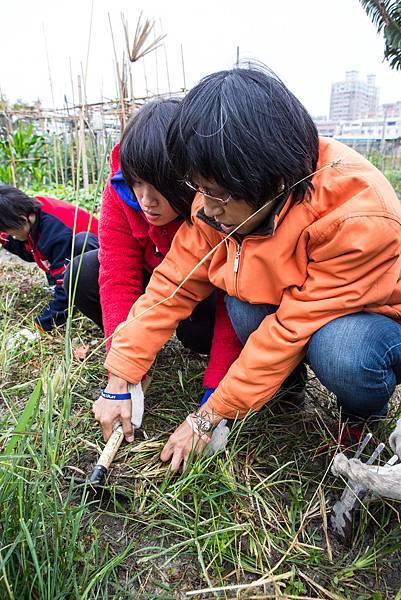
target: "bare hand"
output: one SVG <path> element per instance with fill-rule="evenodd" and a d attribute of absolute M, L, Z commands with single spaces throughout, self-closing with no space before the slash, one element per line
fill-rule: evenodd
<path fill-rule="evenodd" d="M 121 423 L 124 435 L 127 442 L 133 442 L 134 438 L 131 420 L 132 403 L 131 400 L 110 400 L 100 396 L 93 404 L 92 410 L 96 420 L 100 423 L 105 441 L 107 441 L 112 433 L 114 424 L 117 422 Z M 128 393 L 128 383 L 124 380 L 116 376 L 111 374 L 108 384 L 104 391 L 115 394 Z"/>
<path fill-rule="evenodd" d="M 185 470 L 190 453 L 200 454 L 208 443 L 204 441 L 193 431 L 187 421 L 183 421 L 170 437 L 163 449 L 160 457 L 163 462 L 167 462 L 171 457 L 171 470 L 174 472 L 178 471 L 182 462 Z"/>

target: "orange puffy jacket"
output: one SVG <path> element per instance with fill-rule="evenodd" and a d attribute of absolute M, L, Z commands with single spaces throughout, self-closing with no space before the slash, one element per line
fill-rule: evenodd
<path fill-rule="evenodd" d="M 195 200 L 193 210 L 193 226 L 184 224 L 175 237 L 169 253 L 154 273 L 144 295 L 140 297 L 131 310 L 127 321 L 115 335 L 105 364 L 109 371 L 131 382 L 138 382 L 148 370 L 160 348 L 170 337 L 178 322 L 190 315 L 195 304 L 210 294 L 211 286 L 222 288 L 229 294 L 251 303 L 266 303 L 280 305 L 276 313 L 266 317 L 258 328 L 249 338 L 241 353 L 208 401 L 208 406 L 225 417 L 243 416 L 250 410 L 258 410 L 274 395 L 284 380 L 303 358 L 306 344 L 314 332 L 335 318 L 362 311 L 379 313 L 401 321 L 401 211 L 400 204 L 390 184 L 374 166 L 353 150 L 331 139 L 320 138 L 318 171 L 312 178 L 314 190 L 309 198 L 289 208 L 289 199 L 275 216 L 272 234 L 263 236 L 251 234 L 243 239 L 241 245 L 233 238 L 227 239 L 193 274 L 171 299 L 130 322 L 132 318 L 171 294 L 177 286 L 202 258 L 223 239 L 224 235 L 197 216 L 204 199 L 200 196 Z"/>

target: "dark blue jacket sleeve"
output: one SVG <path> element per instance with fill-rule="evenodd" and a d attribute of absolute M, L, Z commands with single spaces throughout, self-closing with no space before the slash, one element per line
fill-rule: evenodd
<path fill-rule="evenodd" d="M 53 298 L 41 313 L 36 319 L 39 325 L 46 331 L 50 331 L 53 327 L 62 325 L 66 322 L 68 314 L 68 297 L 63 288 L 63 280 L 66 263 L 71 257 L 72 237 L 70 229 L 59 221 L 49 215 L 45 215 L 42 222 L 42 229 L 46 231 L 46 235 L 42 235 L 41 239 L 38 245 L 39 249 L 49 262 L 49 270 L 47 277 L 49 284 L 54 287 Z"/>
<path fill-rule="evenodd" d="M 31 252 L 26 250 L 25 243 L 14 239 L 10 236 L 6 236 L 5 234 L 1 234 L 0 242 L 3 246 L 5 250 L 19 257 L 23 260 L 29 262 L 34 262 L 34 258 Z"/>

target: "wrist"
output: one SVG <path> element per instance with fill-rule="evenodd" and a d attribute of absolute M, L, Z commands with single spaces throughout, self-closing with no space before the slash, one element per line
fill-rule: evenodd
<path fill-rule="evenodd" d="M 212 423 L 214 429 L 224 418 L 223 416 L 218 414 L 212 407 L 208 406 L 208 401 L 202 405 L 198 407 L 198 409 L 191 414 L 195 414 L 195 412 Z"/>
<path fill-rule="evenodd" d="M 199 436 L 202 440 L 208 443 L 210 441 L 214 431 L 219 423 L 224 418 L 203 406 L 186 417 L 186 421 L 194 433 Z"/>
<path fill-rule="evenodd" d="M 186 417 L 186 422 L 189 426 L 194 434 L 195 434 L 206 443 L 210 443 L 213 430 L 213 428 L 210 432 L 206 432 L 202 430 L 199 426 L 199 419 L 198 421 L 194 414 L 191 414 Z"/>
<path fill-rule="evenodd" d="M 128 382 L 123 379 L 117 376 L 110 373 L 108 384 L 106 388 L 107 392 L 111 390 L 116 393 L 126 393 L 128 390 Z"/>

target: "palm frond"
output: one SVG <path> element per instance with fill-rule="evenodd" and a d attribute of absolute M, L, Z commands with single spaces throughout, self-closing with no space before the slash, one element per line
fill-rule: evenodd
<path fill-rule="evenodd" d="M 359 0 L 362 6 L 379 33 L 383 32 L 385 40 L 385 44 L 384 59 L 388 61 L 391 68 L 398 70 L 401 69 L 401 8 L 399 0 Z"/>
<path fill-rule="evenodd" d="M 377 29 L 378 32 L 381 32 L 383 28 L 387 25 L 389 21 L 388 8 L 389 0 L 359 0 L 362 6 L 370 19 Z"/>
<path fill-rule="evenodd" d="M 387 49 L 389 50 L 385 50 L 385 55 L 384 53 L 385 58 L 389 63 L 390 67 L 395 70 L 401 70 L 401 49 Z"/>

